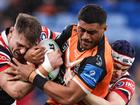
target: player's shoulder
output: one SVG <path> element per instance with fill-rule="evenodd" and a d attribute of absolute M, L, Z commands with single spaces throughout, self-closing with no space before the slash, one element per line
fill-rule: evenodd
<path fill-rule="evenodd" d="M 50 39 L 54 39 L 53 40 L 57 37 L 58 33 L 54 32 L 51 30 L 46 26 L 42 26 L 42 29 L 39 40 L 40 41 L 44 39 L 48 39 L 46 38 Z"/>
<path fill-rule="evenodd" d="M 116 84 L 115 82 L 113 86 L 115 88 L 123 88 L 129 90 L 134 90 L 135 88 L 135 83 L 131 76 L 129 75 L 126 75 L 122 76 L 117 82 L 116 80 Z"/>
<path fill-rule="evenodd" d="M 118 81 L 118 82 L 121 81 L 130 82 L 128 81 L 135 83 L 133 79 L 129 73 L 127 71 Z"/>
<path fill-rule="evenodd" d="M 64 31 L 67 32 L 71 32 L 73 28 L 74 28 L 78 25 L 74 24 L 70 24 L 66 26 L 65 25 Z"/>

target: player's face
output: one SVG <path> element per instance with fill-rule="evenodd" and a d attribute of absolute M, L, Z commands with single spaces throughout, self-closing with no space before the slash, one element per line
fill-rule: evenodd
<path fill-rule="evenodd" d="M 118 63 L 114 62 L 114 68 L 111 82 L 115 82 L 122 76 L 126 73 L 129 68 L 127 66 L 127 68 L 124 66 Z"/>
<path fill-rule="evenodd" d="M 106 25 L 105 24 L 101 25 L 97 23 L 91 23 L 89 24 L 81 20 L 78 22 L 77 30 L 78 34 L 78 40 L 81 48 L 87 50 L 93 48 L 97 45 L 98 45 L 99 41 L 103 35 L 106 28 Z"/>
<path fill-rule="evenodd" d="M 14 29 L 10 34 L 9 32 L 10 36 L 9 41 L 10 48 L 12 52 L 13 56 L 21 62 L 24 62 L 24 56 L 27 50 L 33 46 L 24 36 L 23 33 L 20 33 L 20 34 Z"/>

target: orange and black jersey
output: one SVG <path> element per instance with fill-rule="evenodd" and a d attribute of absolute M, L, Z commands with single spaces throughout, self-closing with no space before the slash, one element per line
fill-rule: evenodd
<path fill-rule="evenodd" d="M 55 40 L 55 41 L 58 45 L 62 52 L 66 52 L 65 51 L 68 47 L 68 43 L 67 42 L 70 37 L 71 37 L 72 29 L 72 25 L 68 25 L 63 31 Z"/>
<path fill-rule="evenodd" d="M 61 50 L 61 51 L 65 52 L 64 58 L 66 73 L 67 75 L 67 71 L 71 70 L 72 71 L 76 74 L 75 75 L 72 79 L 74 81 L 83 89 L 83 91 L 87 93 L 87 94 L 90 92 L 96 95 L 101 97 L 105 97 L 107 95 L 108 91 L 108 87 L 111 79 L 113 67 L 113 63 L 111 53 L 111 48 L 105 36 L 100 40 L 99 45 L 92 49 L 86 50 L 84 51 L 79 47 L 77 34 L 76 25 L 70 25 L 63 31 L 58 39 L 56 39 L 57 44 L 60 46 Z M 70 80 L 68 79 L 67 79 L 69 74 L 66 76 L 64 76 L 64 80 Z"/>

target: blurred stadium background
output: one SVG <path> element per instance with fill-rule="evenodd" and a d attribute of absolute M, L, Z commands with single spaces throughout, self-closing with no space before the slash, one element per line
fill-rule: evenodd
<path fill-rule="evenodd" d="M 140 34 L 140 0 L 0 0 L 0 31 L 4 30 L 7 26 L 8 27 L 12 26 L 18 13 L 21 12 L 28 13 L 37 17 L 41 24 L 48 27 L 53 31 L 56 31 L 61 32 L 64 27 L 69 24 L 76 23 L 77 23 L 77 14 L 80 8 L 86 4 L 89 3 L 95 3 L 100 5 L 107 11 L 108 15 L 108 22 L 107 20 L 108 28 L 106 34 L 107 35 L 109 40 L 110 40 L 110 43 L 118 39 L 123 39 L 127 40 L 133 44 L 135 46 L 136 50 L 136 59 L 134 64 L 130 71 L 132 75 L 136 82 L 137 88 L 136 87 L 137 94 L 137 104 L 135 103 L 130 104 L 133 105 L 140 105 L 140 91 L 137 91 L 140 87 Z M 23 99 L 19 101 L 19 105 L 43 105 L 47 96 L 43 94 L 40 90 L 36 89 L 35 90 Z"/>

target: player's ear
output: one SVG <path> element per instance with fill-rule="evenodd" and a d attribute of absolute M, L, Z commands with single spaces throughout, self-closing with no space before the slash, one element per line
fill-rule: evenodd
<path fill-rule="evenodd" d="M 108 30 L 107 29 L 107 24 L 104 28 L 104 31 Z"/>
<path fill-rule="evenodd" d="M 10 28 L 9 32 L 12 33 L 14 29 L 14 27 L 10 27 Z"/>
<path fill-rule="evenodd" d="M 107 26 L 104 22 L 102 25 L 101 23 L 101 29 L 102 31 L 106 31 L 107 30 Z"/>
<path fill-rule="evenodd" d="M 103 34 L 107 29 L 107 26 L 104 22 L 104 24 L 101 24 L 101 29 Z"/>

